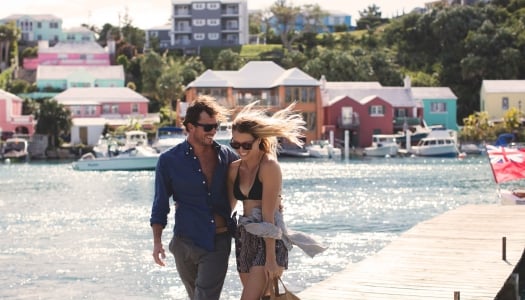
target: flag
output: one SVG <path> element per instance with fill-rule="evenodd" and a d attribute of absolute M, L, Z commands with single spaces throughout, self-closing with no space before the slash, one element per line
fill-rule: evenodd
<path fill-rule="evenodd" d="M 525 178 L 525 148 L 521 149 L 517 148 L 511 148 L 500 146 L 487 145 L 486 147 L 491 167 L 496 183 L 521 179 Z"/>

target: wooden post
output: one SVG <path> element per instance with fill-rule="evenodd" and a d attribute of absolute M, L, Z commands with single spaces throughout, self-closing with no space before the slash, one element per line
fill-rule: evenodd
<path fill-rule="evenodd" d="M 454 300 L 460 300 L 460 291 L 454 291 Z"/>
<path fill-rule="evenodd" d="M 506 237 L 503 237 L 502 240 L 502 260 L 506 261 Z"/>

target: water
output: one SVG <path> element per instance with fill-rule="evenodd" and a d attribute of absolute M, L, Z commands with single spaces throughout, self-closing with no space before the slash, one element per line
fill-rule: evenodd
<path fill-rule="evenodd" d="M 178 278 L 172 256 L 168 255 L 166 267 L 157 267 L 152 260 L 152 234 L 148 223 L 153 192 L 154 172 L 81 172 L 72 170 L 70 163 L 32 162 L 28 164 L 0 164 L 0 299 L 185 299 L 185 291 Z M 418 223 L 464 204 L 480 204 L 497 203 L 496 188 L 487 158 L 483 156 L 473 156 L 463 160 L 411 158 L 371 159 L 343 161 L 312 159 L 282 159 L 284 209 L 288 227 L 316 235 L 330 249 L 311 259 L 296 247 L 290 253 L 289 270 L 285 272 L 284 280 L 290 290 L 298 292 L 375 253 L 402 233 Z M 232 252 L 222 299 L 239 299 L 241 288 L 235 269 L 234 256 Z M 170 214 L 168 229 L 164 231 L 163 239 L 166 251 L 173 224 Z"/>

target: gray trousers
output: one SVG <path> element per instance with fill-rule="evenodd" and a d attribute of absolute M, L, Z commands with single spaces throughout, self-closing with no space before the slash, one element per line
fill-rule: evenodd
<path fill-rule="evenodd" d="M 231 248 L 231 237 L 230 233 L 226 232 L 215 236 L 215 251 L 211 252 L 205 250 L 193 244 L 192 241 L 186 238 L 174 236 L 169 245 L 169 250 L 174 256 L 177 270 L 188 294 L 191 300 L 209 300 L 220 299 L 220 295 L 226 275 Z"/>

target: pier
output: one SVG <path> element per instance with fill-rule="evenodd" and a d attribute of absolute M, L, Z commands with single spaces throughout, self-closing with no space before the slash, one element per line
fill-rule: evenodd
<path fill-rule="evenodd" d="M 420 223 L 404 233 L 376 254 L 357 263 L 351 264 L 345 269 L 322 281 L 311 286 L 298 294 L 301 300 L 336 299 L 386 299 L 390 300 L 429 299 L 465 300 L 470 299 L 519 299 L 519 281 L 525 279 L 523 272 L 525 262 L 520 263 L 525 250 L 525 205 L 465 205 Z"/>

